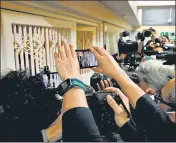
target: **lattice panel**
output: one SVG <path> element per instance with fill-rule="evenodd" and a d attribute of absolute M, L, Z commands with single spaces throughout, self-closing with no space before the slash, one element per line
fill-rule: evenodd
<path fill-rule="evenodd" d="M 92 46 L 93 46 L 93 31 L 77 31 L 77 49 L 81 50 L 82 49 L 87 49 Z M 90 69 L 81 69 L 80 72 L 82 74 L 84 74 L 90 72 Z"/>
<path fill-rule="evenodd" d="M 15 62 L 16 70 L 20 69 L 29 70 L 32 76 L 40 72 L 40 68 L 42 68 L 47 65 L 52 73 L 56 71 L 54 56 L 53 57 L 54 52 L 58 52 L 57 49 L 56 43 L 62 44 L 61 43 L 61 38 L 67 39 L 69 42 L 71 38 L 71 29 L 62 28 L 46 27 L 24 25 L 22 25 L 12 24 L 12 30 L 14 38 L 14 46 Z"/>
<path fill-rule="evenodd" d="M 84 43 L 83 45 L 84 41 L 84 32 L 82 31 L 77 31 L 77 40 L 76 38 L 77 42 L 77 49 L 84 49 Z"/>
<path fill-rule="evenodd" d="M 87 49 L 93 45 L 93 31 L 88 31 L 84 32 L 84 49 Z"/>

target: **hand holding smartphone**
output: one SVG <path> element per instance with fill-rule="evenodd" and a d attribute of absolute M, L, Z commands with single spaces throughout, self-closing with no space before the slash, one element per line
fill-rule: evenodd
<path fill-rule="evenodd" d="M 94 54 L 89 50 L 76 50 L 77 56 L 80 66 L 81 69 L 86 68 L 97 67 L 98 66 L 98 62 Z"/>

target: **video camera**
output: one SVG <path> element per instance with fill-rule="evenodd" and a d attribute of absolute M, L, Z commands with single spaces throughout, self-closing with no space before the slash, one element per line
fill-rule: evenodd
<path fill-rule="evenodd" d="M 138 50 L 138 43 L 135 41 L 128 40 L 124 43 L 120 45 L 122 46 L 121 49 L 123 49 L 123 53 L 126 54 L 134 52 L 137 52 Z"/>
<path fill-rule="evenodd" d="M 128 53 L 124 59 L 119 59 L 117 56 L 119 55 L 116 53 L 111 56 L 115 59 L 115 60 L 120 66 L 122 68 L 126 67 L 125 68 L 125 70 L 130 71 L 134 71 L 139 65 L 139 64 L 141 61 L 143 57 L 143 55 L 138 53 L 139 52 L 130 52 L 132 53 Z"/>
<path fill-rule="evenodd" d="M 126 66 L 126 70 L 129 71 L 134 71 L 139 65 L 141 61 L 142 57 L 139 53 L 135 52 L 134 52 L 127 54 L 128 55 L 124 58 L 124 62 L 123 65 Z"/>
<path fill-rule="evenodd" d="M 176 47 L 172 48 L 168 48 L 170 49 L 167 51 L 150 51 L 152 50 L 144 51 L 144 52 L 147 56 L 156 55 L 156 59 L 166 60 L 167 61 L 163 64 L 167 65 L 171 65 L 176 64 Z"/>
<path fill-rule="evenodd" d="M 154 30 L 151 26 L 149 29 L 144 30 L 144 32 L 138 32 L 137 34 L 137 38 L 138 40 L 142 40 L 143 39 L 144 41 L 145 37 L 150 37 L 151 36 L 153 31 L 155 31 L 155 28 Z"/>
<path fill-rule="evenodd" d="M 125 30 L 122 34 L 122 37 L 126 37 L 130 35 L 130 32 L 129 32 Z"/>

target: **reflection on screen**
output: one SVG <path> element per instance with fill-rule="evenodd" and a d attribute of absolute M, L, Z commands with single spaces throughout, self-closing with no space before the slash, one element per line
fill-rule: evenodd
<path fill-rule="evenodd" d="M 90 51 L 79 51 L 81 52 L 77 52 L 78 60 L 80 64 L 81 69 L 82 68 L 91 67 L 98 66 L 98 63 L 94 54 Z"/>

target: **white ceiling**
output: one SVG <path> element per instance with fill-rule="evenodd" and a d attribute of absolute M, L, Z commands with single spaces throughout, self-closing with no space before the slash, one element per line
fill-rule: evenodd
<path fill-rule="evenodd" d="M 136 14 L 134 12 L 128 1 L 100 1 L 102 0 L 98 1 L 103 4 L 105 6 L 110 9 L 114 12 L 119 16 L 124 17 L 122 16 L 127 16 L 127 21 L 132 25 L 135 27 L 140 26 L 140 24 Z"/>
<path fill-rule="evenodd" d="M 175 1 L 136 1 L 138 0 L 134 1 L 136 2 L 137 6 L 166 6 L 175 5 Z"/>

